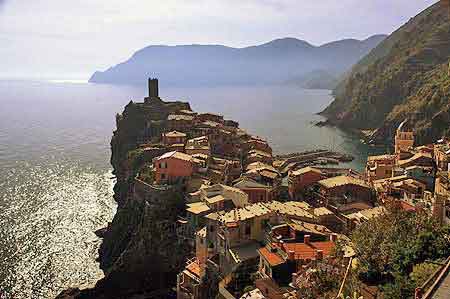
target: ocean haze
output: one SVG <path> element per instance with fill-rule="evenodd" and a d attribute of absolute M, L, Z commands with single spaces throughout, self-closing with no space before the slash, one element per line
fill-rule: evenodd
<path fill-rule="evenodd" d="M 314 45 L 319 45 L 335 40 L 346 38 L 364 39 L 374 34 L 383 33 L 388 34 L 404 23 L 412 16 L 437 0 L 416 1 L 402 0 L 359 1 L 355 0 L 294 1 L 288 0 L 272 1 L 238 0 L 180 1 L 172 0 L 162 1 L 150 0 L 146 1 L 134 0 L 127 1 L 113 0 L 89 0 L 71 1 L 43 0 L 37 1 L 15 0 L 4 1 L 0 13 L 0 38 L 2 45 L 0 49 L 0 78 L 71 79 L 87 79 L 96 70 L 104 70 L 117 62 L 126 60 L 136 50 L 151 44 L 219 44 L 235 47 L 243 47 L 260 44 L 273 39 L 290 36 L 307 41 Z"/>

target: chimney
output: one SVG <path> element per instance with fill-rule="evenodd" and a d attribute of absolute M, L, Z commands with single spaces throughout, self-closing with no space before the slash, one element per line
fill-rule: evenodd
<path fill-rule="evenodd" d="M 291 260 L 295 260 L 295 252 L 291 250 L 289 250 L 288 253 L 288 259 Z"/>
<path fill-rule="evenodd" d="M 308 245 L 310 244 L 310 235 L 304 235 L 304 243 Z"/>
<path fill-rule="evenodd" d="M 148 81 L 149 98 L 155 98 L 159 97 L 159 90 L 158 83 L 158 79 L 149 78 Z"/>
<path fill-rule="evenodd" d="M 335 242 L 337 241 L 337 234 L 334 233 L 330 235 L 330 241 Z"/>
<path fill-rule="evenodd" d="M 322 260 L 323 258 L 323 250 L 316 250 L 316 260 Z"/>

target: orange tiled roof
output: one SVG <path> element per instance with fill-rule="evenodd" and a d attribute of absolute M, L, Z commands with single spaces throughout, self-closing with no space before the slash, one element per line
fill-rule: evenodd
<path fill-rule="evenodd" d="M 186 269 L 190 272 L 194 274 L 198 277 L 200 277 L 200 267 L 197 261 L 195 261 L 193 262 L 188 265 L 187 265 Z"/>
<path fill-rule="evenodd" d="M 415 211 L 415 207 L 412 205 L 402 200 L 399 200 L 399 204 L 400 208 L 404 210 L 405 211 L 409 212 L 413 212 Z"/>
<path fill-rule="evenodd" d="M 323 250 L 323 257 L 330 255 L 335 245 L 335 243 L 331 241 L 325 241 L 321 242 L 310 242 L 310 244 L 300 243 L 283 243 L 281 246 L 285 252 L 294 251 L 295 255 L 295 259 L 298 260 L 315 259 L 316 255 L 316 250 Z"/>
<path fill-rule="evenodd" d="M 282 258 L 277 254 L 272 252 L 265 247 L 262 248 L 258 250 L 262 257 L 263 256 L 265 260 L 267 260 L 271 266 L 276 266 L 284 263 L 285 262 L 283 258 Z"/>

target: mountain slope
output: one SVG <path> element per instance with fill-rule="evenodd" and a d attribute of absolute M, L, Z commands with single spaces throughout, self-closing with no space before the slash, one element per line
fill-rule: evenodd
<path fill-rule="evenodd" d="M 304 41 L 293 38 L 278 39 L 261 45 L 242 48 L 234 48 L 217 45 L 149 46 L 138 51 L 129 59 L 103 72 L 95 72 L 89 82 L 100 83 L 138 84 L 148 77 L 157 77 L 167 84 L 188 86 L 199 85 L 256 84 L 284 83 L 295 78 L 299 78 L 310 72 L 320 70 L 325 71 L 334 77 L 343 73 L 386 37 L 382 35 L 376 35 L 363 41 L 355 40 L 343 40 L 316 47 Z"/>
<path fill-rule="evenodd" d="M 450 26 L 448 9 L 441 1 L 422 12 L 387 38 L 355 65 L 347 76 L 334 91 L 335 101 L 321 113 L 332 123 L 350 129 L 375 129 L 374 139 L 383 140 L 392 136 L 393 130 L 398 123 L 407 118 L 414 124 L 420 142 L 427 142 L 450 132 L 448 123 L 450 110 L 450 75 L 449 71 L 450 51 Z"/>

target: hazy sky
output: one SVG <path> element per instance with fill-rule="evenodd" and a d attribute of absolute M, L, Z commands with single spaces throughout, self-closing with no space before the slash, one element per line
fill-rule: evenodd
<path fill-rule="evenodd" d="M 138 49 L 151 44 L 221 44 L 239 47 L 257 44 L 283 37 L 296 37 L 317 45 L 342 38 L 354 38 L 363 39 L 373 34 L 390 33 L 436 0 L 74 0 L 0 0 L 0 77 L 19 78 L 66 79 L 84 79 L 96 70 L 102 70 L 127 58 Z"/>

